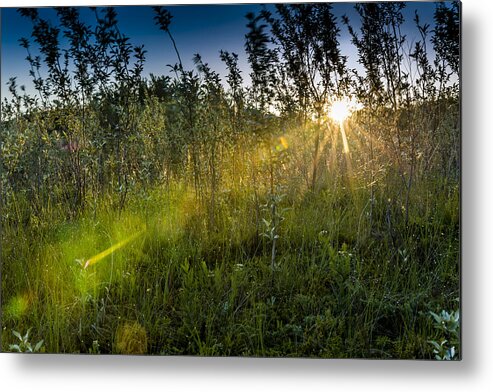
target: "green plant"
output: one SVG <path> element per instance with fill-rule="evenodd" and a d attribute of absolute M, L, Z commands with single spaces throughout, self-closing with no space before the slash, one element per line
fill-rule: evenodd
<path fill-rule="evenodd" d="M 144 327 L 137 322 L 133 322 L 126 322 L 123 324 L 118 326 L 116 333 L 115 342 L 116 352 L 123 354 L 134 354 L 141 355 L 147 353 L 147 333 Z"/>
<path fill-rule="evenodd" d="M 457 55 L 458 38 L 449 22 L 458 20 L 458 7 L 438 6 L 436 28 L 415 22 L 421 34 L 414 46 L 399 31 L 407 14 L 399 4 L 364 4 L 357 6 L 351 37 L 360 69 L 348 70 L 340 38 L 346 33 L 330 4 L 281 5 L 259 15 L 247 15 L 246 57 L 220 52 L 229 73 L 223 81 L 212 59 L 194 55 L 195 69 L 184 69 L 172 34 L 171 13 L 159 7 L 155 11 L 157 26 L 170 38 L 178 62 L 167 75 L 142 77 L 145 50 L 133 46 L 117 22 L 116 8 L 95 8 L 93 14 L 74 8 L 22 12 L 33 25 L 32 38 L 20 41 L 27 54 L 36 98 L 12 78 L 8 83 L 10 97 L 2 101 L 0 141 L 0 185 L 3 319 L 3 344 L 9 348 L 11 330 L 23 325 L 36 325 L 46 342 L 30 346 L 28 337 L 17 333 L 13 351 L 134 354 L 410 358 L 456 359 L 459 355 L 458 312 L 420 315 L 421 309 L 446 309 L 459 291 L 460 184 L 458 174 L 460 131 Z M 327 105 L 344 96 L 357 98 L 364 106 L 344 122 L 344 129 L 327 119 Z M 84 269 L 84 262 L 138 233 L 145 225 L 146 235 Z M 341 149 L 341 137 L 349 144 L 350 154 Z M 432 42 L 437 57 L 425 49 Z M 251 84 L 242 78 L 250 72 Z"/>
<path fill-rule="evenodd" d="M 271 268 L 274 269 L 275 267 L 276 251 L 276 245 L 279 238 L 279 231 L 281 223 L 285 219 L 284 214 L 289 209 L 285 208 L 281 208 L 280 205 L 286 194 L 271 194 L 267 202 L 263 207 L 264 210 L 271 214 L 268 219 L 263 218 L 262 220 L 264 224 L 264 231 L 260 234 L 264 237 L 268 239 L 271 244 Z"/>
<path fill-rule="evenodd" d="M 458 359 L 459 355 L 458 349 L 455 347 L 459 345 L 459 331 L 460 325 L 459 320 L 460 316 L 458 310 L 450 313 L 443 309 L 440 314 L 429 311 L 434 320 L 434 328 L 441 332 L 442 337 L 439 344 L 436 340 L 430 340 L 429 342 L 433 347 L 433 352 L 435 355 L 435 359 L 440 360 L 453 360 Z"/>
<path fill-rule="evenodd" d="M 44 350 L 43 344 L 44 340 L 37 342 L 33 348 L 32 344 L 29 341 L 29 335 L 32 328 L 29 328 L 24 336 L 16 330 L 12 330 L 13 335 L 19 339 L 19 343 L 9 345 L 9 349 L 12 351 L 27 353 L 43 352 Z"/>
<path fill-rule="evenodd" d="M 100 347 L 98 340 L 94 340 L 92 343 L 92 345 L 89 349 L 89 354 L 101 354 Z"/>

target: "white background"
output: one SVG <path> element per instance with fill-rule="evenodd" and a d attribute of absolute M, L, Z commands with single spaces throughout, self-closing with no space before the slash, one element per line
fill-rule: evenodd
<path fill-rule="evenodd" d="M 310 360 L 284 359 L 280 360 L 227 358 L 143 357 L 104 357 L 65 355 L 26 355 L 0 354 L 0 388 L 3 392 L 33 389 L 43 391 L 90 391 L 95 390 L 122 391 L 180 390 L 221 391 L 281 390 L 290 391 L 328 389 L 351 391 L 436 391 L 440 390 L 487 391 L 493 387 L 492 344 L 493 339 L 492 272 L 493 222 L 493 200 L 491 192 L 493 181 L 493 115 L 492 55 L 493 49 L 493 2 L 484 0 L 463 0 L 463 123 L 462 222 L 463 248 L 462 273 L 463 361 L 452 363 L 416 361 Z M 67 0 L 38 2 L 17 0 L 2 0 L 1 6 L 46 5 L 79 5 L 88 3 Z M 98 5 L 139 4 L 138 1 L 93 1 L 89 4 Z M 147 0 L 140 3 L 149 4 L 154 2 Z"/>

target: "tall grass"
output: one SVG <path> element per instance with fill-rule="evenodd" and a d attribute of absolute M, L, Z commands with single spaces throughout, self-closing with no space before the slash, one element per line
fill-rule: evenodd
<path fill-rule="evenodd" d="M 276 264 L 271 268 L 270 242 L 256 234 L 251 191 L 230 191 L 219 197 L 215 230 L 210 230 L 207 207 L 196 202 L 193 190 L 184 183 L 148 190 L 145 198 L 133 194 L 126 209 L 116 216 L 111 202 L 103 199 L 75 219 L 66 220 L 57 208 L 48 207 L 27 226 L 18 222 L 2 227 L 3 275 L 2 293 L 4 313 L 2 339 L 4 347 L 12 340 L 11 330 L 26 330 L 33 326 L 33 339 L 44 339 L 47 352 L 89 352 L 96 340 L 102 353 L 127 352 L 120 347 L 135 347 L 127 353 L 217 355 L 409 358 L 432 358 L 428 340 L 435 334 L 427 311 L 455 307 L 458 294 L 458 187 L 436 180 L 415 184 L 409 224 L 405 226 L 401 204 L 396 206 L 388 184 L 375 193 L 373 227 L 369 226 L 368 212 L 369 188 L 331 187 L 316 194 L 289 191 L 282 203 L 286 210 L 279 231 Z M 84 269 L 83 261 L 144 229 L 144 234 L 99 262 Z"/>
<path fill-rule="evenodd" d="M 94 353 L 391 358 L 435 358 L 431 341 L 443 341 L 430 315 L 456 308 L 459 295 L 459 178 L 460 172 L 459 3 L 436 4 L 433 29 L 414 18 L 417 40 L 410 43 L 401 31 L 404 3 L 355 3 L 358 32 L 347 17 L 337 18 L 329 4 L 276 5 L 276 12 L 248 13 L 245 46 L 252 85 L 245 86 L 236 53 L 220 52 L 228 74 L 223 85 L 220 75 L 196 54 L 194 70 L 185 70 L 170 28 L 171 11 L 154 6 L 156 26 L 171 40 L 178 59 L 171 76 L 143 76 L 146 50 L 132 44 L 119 27 L 115 8 L 93 8 L 94 24 L 82 21 L 78 8 L 63 7 L 52 10 L 20 9 L 20 13 L 32 27 L 32 39 L 21 38 L 38 98 L 30 97 L 13 77 L 8 82 L 10 97 L 2 102 L 0 176 L 2 238 L 2 343 L 4 348 L 30 330 L 29 339 L 44 342 L 46 352 Z M 349 70 L 339 42 L 344 28 L 356 50 L 361 71 Z M 358 101 L 351 118 L 331 118 L 329 107 L 339 101 Z M 50 11 L 59 28 L 44 18 Z"/>

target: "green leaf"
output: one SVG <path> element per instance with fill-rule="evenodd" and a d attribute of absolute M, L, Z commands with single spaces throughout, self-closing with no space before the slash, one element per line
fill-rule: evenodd
<path fill-rule="evenodd" d="M 442 320 L 440 316 L 435 313 L 431 311 L 430 312 L 430 313 L 433 317 L 437 323 L 440 323 Z"/>
<path fill-rule="evenodd" d="M 42 346 L 44 342 L 44 340 L 39 341 L 35 346 L 34 351 L 34 352 L 38 352 Z"/>
<path fill-rule="evenodd" d="M 428 343 L 432 344 L 435 348 L 439 349 L 440 347 L 436 341 L 429 340 Z"/>
<path fill-rule="evenodd" d="M 19 346 L 20 345 L 14 344 L 13 345 L 9 345 L 9 349 L 12 351 L 22 352 Z"/>
<path fill-rule="evenodd" d="M 459 321 L 460 316 L 459 311 L 455 311 L 457 312 L 454 312 L 453 317 L 454 320 L 457 324 Z"/>
<path fill-rule="evenodd" d="M 14 330 L 12 332 L 14 336 L 15 336 L 21 341 L 23 340 L 21 334 L 18 332 Z"/>

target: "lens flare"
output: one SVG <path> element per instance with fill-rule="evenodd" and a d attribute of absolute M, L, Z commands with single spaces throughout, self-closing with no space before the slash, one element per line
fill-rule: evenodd
<path fill-rule="evenodd" d="M 145 230 L 144 230 L 130 236 L 100 253 L 92 257 L 86 261 L 84 265 L 84 269 L 85 269 L 91 265 L 92 265 L 103 259 L 113 253 L 120 248 L 127 244 L 131 241 L 136 239 L 137 238 L 145 232 Z"/>

